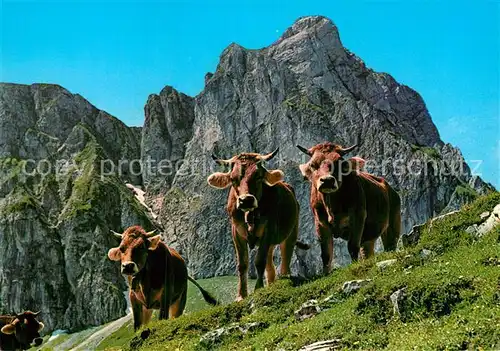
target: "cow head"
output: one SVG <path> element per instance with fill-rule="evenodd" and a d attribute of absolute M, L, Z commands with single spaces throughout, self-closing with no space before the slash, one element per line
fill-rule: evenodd
<path fill-rule="evenodd" d="M 358 145 L 354 145 L 345 149 L 338 145 L 326 142 L 307 149 L 299 145 L 296 145 L 301 151 L 310 156 L 310 160 L 305 164 L 301 164 L 299 167 L 303 176 L 312 183 L 313 186 L 320 192 L 326 194 L 335 192 L 340 189 L 342 182 L 342 177 L 347 175 L 354 171 L 359 170 L 364 165 L 365 161 L 357 156 L 346 160 L 342 157 L 354 149 Z"/>
<path fill-rule="evenodd" d="M 118 247 L 110 249 L 108 252 L 108 258 L 113 261 L 121 261 L 121 274 L 134 276 L 143 269 L 147 260 L 149 251 L 155 250 L 158 246 L 161 240 L 161 235 L 154 235 L 154 231 L 146 233 L 140 226 L 134 226 L 129 228 L 122 234 L 114 232 L 112 233 L 121 240 L 120 244 Z"/>
<path fill-rule="evenodd" d="M 219 164 L 226 164 L 231 166 L 231 170 L 226 173 L 217 172 L 209 176 L 207 180 L 210 185 L 215 188 L 222 189 L 232 186 L 237 198 L 236 208 L 245 212 L 251 211 L 257 208 L 262 195 L 263 183 L 269 186 L 273 186 L 284 179 L 284 173 L 280 170 L 268 170 L 264 167 L 263 162 L 271 160 L 277 153 L 279 149 L 274 151 L 265 155 L 254 153 L 243 153 L 226 160 L 219 159 L 212 154 L 212 158 Z"/>
<path fill-rule="evenodd" d="M 26 349 L 30 347 L 33 342 L 35 346 L 41 345 L 43 340 L 40 336 L 39 332 L 44 328 L 44 324 L 40 322 L 36 319 L 40 312 L 34 313 L 30 311 L 26 311 L 20 314 L 15 314 L 14 320 L 10 323 L 2 327 L 1 332 L 8 335 L 14 335 L 18 342 Z"/>

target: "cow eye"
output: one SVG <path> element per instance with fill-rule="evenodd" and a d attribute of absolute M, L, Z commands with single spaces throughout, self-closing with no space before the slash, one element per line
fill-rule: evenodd
<path fill-rule="evenodd" d="M 120 245 L 119 249 L 123 254 L 125 251 L 125 247 L 121 246 Z"/>

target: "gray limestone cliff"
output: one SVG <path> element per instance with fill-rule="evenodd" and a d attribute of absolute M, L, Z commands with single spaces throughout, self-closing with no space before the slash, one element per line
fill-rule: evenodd
<path fill-rule="evenodd" d="M 118 230 L 133 224 L 140 224 L 151 228 L 150 220 L 123 181 L 141 182 L 140 176 L 132 176 L 126 165 L 122 165 L 121 177 L 111 169 L 111 163 L 117 167 L 119 159 L 138 159 L 140 154 L 140 142 L 138 130 L 126 126 L 115 118 L 93 106 L 79 95 L 74 95 L 59 86 L 43 84 L 26 85 L 0 84 L 0 314 L 27 309 L 41 310 L 47 330 L 61 329 L 73 330 L 92 325 L 99 325 L 123 315 L 126 308 L 123 292 L 127 288 L 120 275 L 118 265 L 107 259 L 107 250 L 118 243 L 110 234 L 110 229 Z M 103 159 L 107 167 L 108 176 L 100 173 Z"/>

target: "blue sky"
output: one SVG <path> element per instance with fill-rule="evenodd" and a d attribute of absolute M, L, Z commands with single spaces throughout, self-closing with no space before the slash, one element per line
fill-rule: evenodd
<path fill-rule="evenodd" d="M 359 56 L 374 70 L 390 73 L 397 80 L 417 90 L 423 97 L 444 141 L 460 147 L 467 161 L 484 160 L 479 170 L 485 179 L 500 187 L 500 112 L 499 3 L 494 1 L 387 1 L 383 2 L 365 1 L 217 1 L 24 1 L 0 0 L 1 12 L 1 81 L 23 83 L 43 82 L 60 84 L 74 93 L 81 94 L 96 106 L 118 117 L 130 125 L 142 125 L 144 105 L 149 94 L 158 92 L 166 85 L 172 85 L 186 94 L 195 95 L 202 90 L 205 72 L 215 70 L 220 52 L 233 41 L 248 48 L 259 48 L 272 44 L 299 16 L 319 14 L 331 18 L 338 26 L 343 44 Z"/>

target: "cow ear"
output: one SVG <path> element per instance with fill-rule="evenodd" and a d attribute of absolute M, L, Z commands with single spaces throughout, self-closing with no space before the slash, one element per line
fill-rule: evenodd
<path fill-rule="evenodd" d="M 360 170 L 362 169 L 366 162 L 365 160 L 359 157 L 353 157 L 348 160 L 349 162 L 350 167 L 351 171 Z"/>
<path fill-rule="evenodd" d="M 119 261 L 121 258 L 121 252 L 119 248 L 113 248 L 108 251 L 108 258 L 113 261 Z"/>
<path fill-rule="evenodd" d="M 38 331 L 39 332 L 43 330 L 45 326 L 44 325 L 42 322 L 39 322 L 39 326 Z"/>
<path fill-rule="evenodd" d="M 15 333 L 15 326 L 12 324 L 7 324 L 1 329 L 1 333 L 9 335 Z"/>
<path fill-rule="evenodd" d="M 264 182 L 269 186 L 273 186 L 277 184 L 279 182 L 284 180 L 284 173 L 280 170 L 266 170 L 264 178 Z"/>
<path fill-rule="evenodd" d="M 148 239 L 150 243 L 148 249 L 153 251 L 154 250 L 157 248 L 161 240 L 161 234 L 158 234 L 158 235 L 151 237 Z"/>
<path fill-rule="evenodd" d="M 308 180 L 310 176 L 311 172 L 309 165 L 306 163 L 307 164 L 303 164 L 299 165 L 299 168 L 304 178 L 304 179 Z"/>
<path fill-rule="evenodd" d="M 215 188 L 220 189 L 224 189 L 231 185 L 231 181 L 230 174 L 228 173 L 216 172 L 208 177 L 207 181 L 209 185 Z"/>

